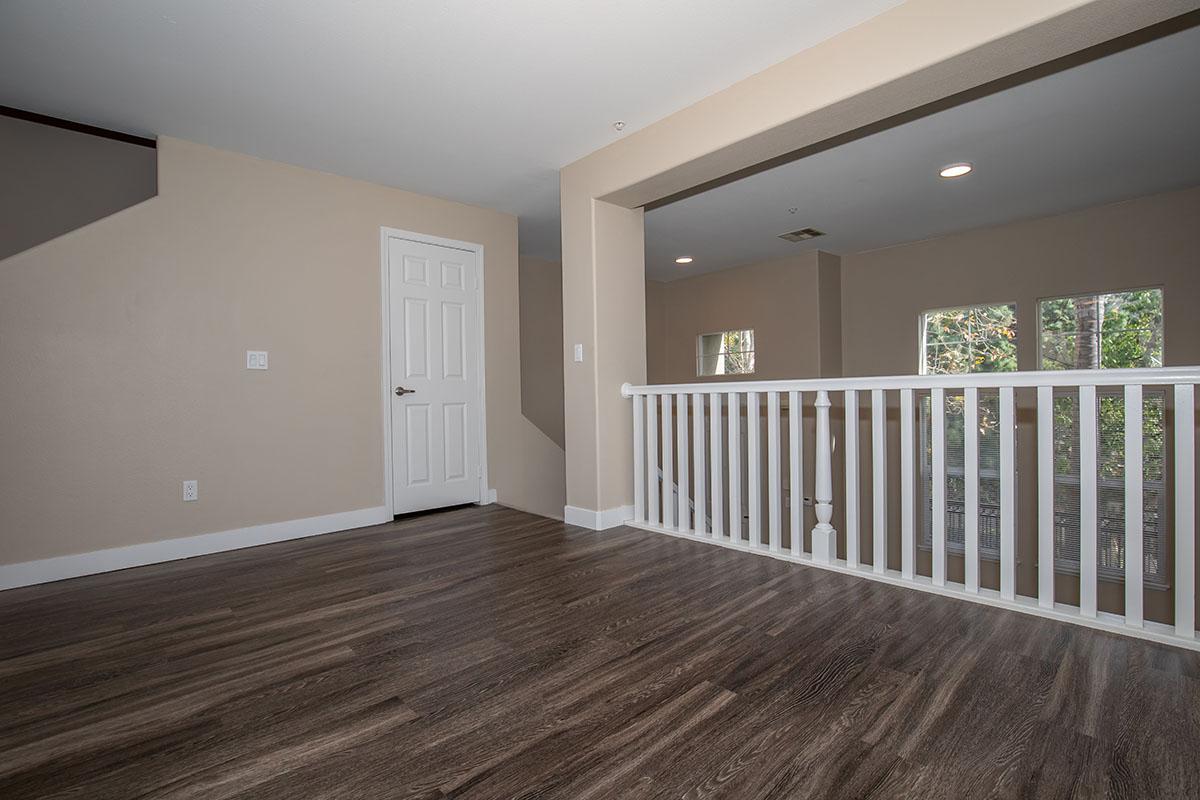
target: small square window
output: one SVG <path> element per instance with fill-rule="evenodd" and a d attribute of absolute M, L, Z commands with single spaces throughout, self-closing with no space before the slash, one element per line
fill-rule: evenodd
<path fill-rule="evenodd" d="M 743 374 L 752 374 L 755 370 L 754 330 L 744 329 L 702 334 L 698 337 L 697 376 L 709 376 Z"/>

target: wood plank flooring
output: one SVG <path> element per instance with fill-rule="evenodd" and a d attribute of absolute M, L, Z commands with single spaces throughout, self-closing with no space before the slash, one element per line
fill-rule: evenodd
<path fill-rule="evenodd" d="M 628 528 L 596 533 L 495 506 L 454 510 L 362 530 L 0 593 L 0 798 L 631 798 L 1200 798 L 1200 657 L 1193 653 Z"/>

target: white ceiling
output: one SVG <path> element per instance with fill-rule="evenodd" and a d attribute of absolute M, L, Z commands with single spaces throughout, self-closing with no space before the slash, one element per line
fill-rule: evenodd
<path fill-rule="evenodd" d="M 1200 184 L 1200 28 L 1195 28 L 953 108 L 650 211 L 646 216 L 647 274 L 655 280 L 669 280 L 816 249 L 837 253 L 857 252 L 1005 222 L 1060 213 L 1152 193 Z M 974 162 L 975 172 L 949 182 L 936 176 L 942 166 L 959 161 Z M 778 234 L 813 226 L 828 235 L 796 245 L 779 239 Z M 694 256 L 690 266 L 675 265 L 675 257 Z"/>
<path fill-rule="evenodd" d="M 522 252 L 558 258 L 558 169 L 617 138 L 612 122 L 626 121 L 625 135 L 897 4 L 897 0 L 411 0 L 3 0 L 0 4 L 0 103 L 135 134 L 169 136 L 520 214 Z"/>

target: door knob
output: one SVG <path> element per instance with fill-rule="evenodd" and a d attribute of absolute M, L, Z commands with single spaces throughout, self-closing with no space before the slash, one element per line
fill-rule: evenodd
<path fill-rule="evenodd" d="M 403 396 L 407 394 L 413 393 L 417 390 L 408 389 L 401 386 L 395 387 L 395 394 L 398 396 Z"/>

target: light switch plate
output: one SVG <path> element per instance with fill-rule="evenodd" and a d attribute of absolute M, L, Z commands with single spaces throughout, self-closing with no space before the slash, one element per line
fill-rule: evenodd
<path fill-rule="evenodd" d="M 246 351 L 246 368 L 254 370 L 268 370 L 268 351 Z"/>

